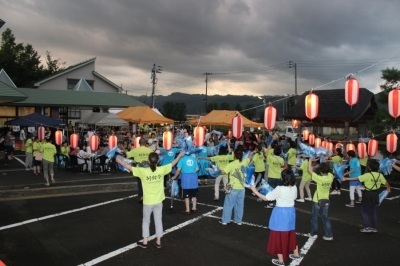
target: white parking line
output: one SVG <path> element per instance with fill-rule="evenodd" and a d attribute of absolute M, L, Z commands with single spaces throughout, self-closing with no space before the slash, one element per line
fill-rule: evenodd
<path fill-rule="evenodd" d="M 0 231 L 3 230 L 15 227 L 21 226 L 27 224 L 36 222 L 56 217 L 68 214 L 86 210 L 89 209 L 105 205 L 124 200 L 135 197 L 137 197 L 137 193 L 136 195 L 133 195 L 113 200 L 100 203 L 80 208 L 67 211 L 50 215 L 32 219 L 21 222 L 0 227 Z"/>
<path fill-rule="evenodd" d="M 109 259 L 125 252 L 129 250 L 137 247 L 137 243 L 136 242 L 134 243 L 126 246 L 122 248 L 116 250 L 87 262 L 79 265 L 77 266 L 85 266 L 94 265 Z M 203 218 L 208 216 L 217 211 L 223 210 L 222 209 L 222 207 L 219 207 L 215 209 L 200 216 L 184 222 L 168 229 L 164 231 L 164 235 L 175 231 L 193 223 Z M 153 235 L 148 238 L 149 242 L 150 241 L 156 238 L 156 235 Z"/>

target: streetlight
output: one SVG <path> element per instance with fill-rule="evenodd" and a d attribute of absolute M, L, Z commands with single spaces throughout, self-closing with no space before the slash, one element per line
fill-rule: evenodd
<path fill-rule="evenodd" d="M 261 100 L 263 100 L 263 107 L 264 107 L 263 111 L 265 112 L 266 106 L 266 99 L 263 97 L 259 96 L 257 97 Z M 263 127 L 263 136 L 265 136 L 265 124 Z M 264 115 L 264 119 L 265 121 L 265 113 Z M 262 122 L 264 123 L 264 121 Z"/>

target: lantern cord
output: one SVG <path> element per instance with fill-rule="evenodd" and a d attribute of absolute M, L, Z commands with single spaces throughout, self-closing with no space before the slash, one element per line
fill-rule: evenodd
<path fill-rule="evenodd" d="M 325 86 L 332 84 L 341 80 L 346 79 L 349 77 L 354 76 L 356 74 L 361 73 L 377 65 L 383 63 L 381 62 L 387 61 L 396 57 L 391 57 L 379 61 L 366 67 L 366 68 L 360 70 L 356 72 L 351 73 L 345 76 L 321 85 L 313 88 L 314 89 L 318 89 Z"/>
<path fill-rule="evenodd" d="M 290 96 L 286 96 L 286 97 L 275 100 L 276 101 L 269 102 L 269 105 L 272 105 L 274 103 L 288 99 L 296 95 L 288 95 Z M 263 107 L 264 107 L 264 104 L 260 105 L 246 109 L 240 111 L 242 112 L 258 108 Z"/>

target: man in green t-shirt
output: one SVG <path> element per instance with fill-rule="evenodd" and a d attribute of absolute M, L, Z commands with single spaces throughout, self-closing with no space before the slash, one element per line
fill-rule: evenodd
<path fill-rule="evenodd" d="M 25 152 L 26 156 L 25 163 L 26 170 L 29 171 L 32 166 L 33 158 L 33 143 L 32 138 L 28 138 L 25 143 Z"/>
<path fill-rule="evenodd" d="M 326 162 L 322 162 L 319 166 L 317 171 L 319 174 L 315 173 L 313 170 L 313 163 L 314 159 L 310 159 L 308 165 L 308 171 L 311 175 L 311 179 L 317 184 L 316 192 L 314 193 L 312 211 L 312 216 L 311 220 L 312 228 L 309 236 L 314 239 L 318 237 L 317 235 L 318 231 L 318 216 L 321 216 L 325 231 L 325 235 L 323 236 L 323 240 L 329 241 L 333 241 L 333 236 L 330 221 L 328 216 L 329 204 L 329 194 L 331 185 L 334 178 L 330 170 L 330 165 Z"/>
<path fill-rule="evenodd" d="M 52 144 L 50 138 L 44 138 L 42 144 L 40 148 L 40 150 L 43 155 L 42 163 L 43 167 L 44 178 L 46 182 L 44 186 L 48 186 L 50 185 L 49 180 L 49 172 L 50 174 L 51 182 L 55 184 L 54 175 L 54 168 L 53 170 L 54 164 L 54 157 L 57 152 L 56 149 L 55 145 Z"/>

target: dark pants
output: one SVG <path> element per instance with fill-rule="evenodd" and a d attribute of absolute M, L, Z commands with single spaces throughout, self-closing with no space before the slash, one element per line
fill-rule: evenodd
<path fill-rule="evenodd" d="M 341 188 L 341 182 L 336 178 L 335 178 L 332 183 L 332 189 L 335 190 L 340 190 Z"/>
<path fill-rule="evenodd" d="M 376 206 L 366 205 L 368 204 L 362 204 L 361 208 L 361 212 L 365 228 L 369 227 L 372 228 L 377 228 L 377 219 Z"/>

